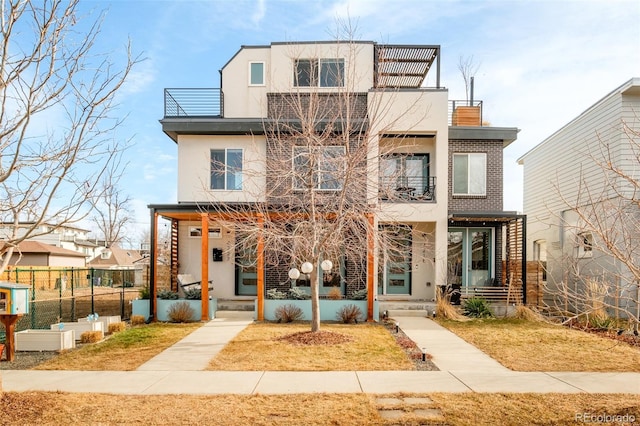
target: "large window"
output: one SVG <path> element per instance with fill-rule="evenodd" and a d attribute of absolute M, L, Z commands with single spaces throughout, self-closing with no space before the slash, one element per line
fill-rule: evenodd
<path fill-rule="evenodd" d="M 333 191 L 342 189 L 345 166 L 345 148 L 341 146 L 324 146 L 320 147 L 294 147 L 293 158 L 294 180 L 293 184 L 295 189 L 312 189 Z"/>
<path fill-rule="evenodd" d="M 249 84 L 252 86 L 262 86 L 265 84 L 264 77 L 264 62 L 250 62 L 249 66 L 250 68 L 249 70 L 250 74 L 249 79 Z"/>
<path fill-rule="evenodd" d="M 295 61 L 294 84 L 297 87 L 344 87 L 344 59 L 322 59 L 298 59 Z"/>
<path fill-rule="evenodd" d="M 453 195 L 486 195 L 486 153 L 467 153 L 465 154 L 453 154 Z"/>
<path fill-rule="evenodd" d="M 243 153 L 243 149 L 217 149 L 211 151 L 211 189 L 218 190 L 242 190 L 242 173 Z"/>

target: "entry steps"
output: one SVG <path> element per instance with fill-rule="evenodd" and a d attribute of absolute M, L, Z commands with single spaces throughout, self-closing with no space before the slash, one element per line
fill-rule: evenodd
<path fill-rule="evenodd" d="M 386 310 L 388 317 L 393 318 L 404 316 L 423 317 L 431 317 L 436 307 L 435 302 L 419 301 L 379 301 L 379 309 L 381 317 Z"/>
<path fill-rule="evenodd" d="M 255 310 L 255 304 L 254 300 L 223 299 L 218 299 L 217 310 L 215 314 L 216 318 L 245 319 L 253 319 Z"/>

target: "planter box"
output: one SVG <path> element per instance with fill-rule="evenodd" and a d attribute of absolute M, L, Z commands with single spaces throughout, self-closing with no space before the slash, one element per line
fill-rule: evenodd
<path fill-rule="evenodd" d="M 453 111 L 452 118 L 452 126 L 481 126 L 480 111 L 480 106 L 459 106 Z"/>
<path fill-rule="evenodd" d="M 174 304 L 178 302 L 187 302 L 194 311 L 194 313 L 191 319 L 194 321 L 201 321 L 202 315 L 202 304 L 201 300 L 188 300 L 184 299 L 170 300 L 158 300 L 157 301 L 157 321 L 167 322 L 170 321 L 168 314 L 169 308 Z M 217 309 L 217 299 L 209 299 L 209 307 L 208 318 L 211 319 L 215 318 L 215 313 Z"/>
<path fill-rule="evenodd" d="M 103 333 L 107 333 L 109 329 L 109 325 L 114 323 L 118 323 L 121 322 L 121 317 L 118 315 L 114 316 L 107 316 L 101 317 L 99 316 L 97 321 L 94 322 L 100 322 L 104 325 L 102 327 Z M 80 318 L 82 319 L 78 319 L 78 322 L 89 322 L 88 318 Z"/>
<path fill-rule="evenodd" d="M 75 348 L 75 330 L 66 330 L 62 331 L 56 330 L 25 330 L 14 333 L 15 341 L 15 351 L 58 351 Z"/>
<path fill-rule="evenodd" d="M 75 332 L 75 340 L 80 340 L 83 332 L 90 331 L 101 331 L 104 335 L 103 323 L 99 321 L 86 321 L 82 322 L 71 322 L 57 323 L 50 326 L 51 330 L 60 331 L 60 324 L 63 324 L 63 327 L 61 331 L 72 330 Z"/>
<path fill-rule="evenodd" d="M 366 320 L 367 310 L 367 300 L 332 300 L 320 299 L 320 321 L 337 321 L 336 313 L 346 305 L 354 305 L 360 308 L 363 314 L 364 319 Z M 311 300 L 278 300 L 264 299 L 264 316 L 265 320 L 271 321 L 275 320 L 275 311 L 279 306 L 292 305 L 299 307 L 303 312 L 303 320 L 307 321 L 311 319 L 312 315 L 311 310 Z M 377 299 L 374 303 L 373 319 L 379 322 L 379 307 Z"/>
<path fill-rule="evenodd" d="M 132 301 L 132 315 L 139 315 L 144 317 L 147 322 L 150 317 L 150 301 L 147 299 L 136 299 Z"/>

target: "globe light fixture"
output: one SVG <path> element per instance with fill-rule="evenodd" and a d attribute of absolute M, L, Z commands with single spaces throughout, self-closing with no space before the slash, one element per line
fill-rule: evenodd
<path fill-rule="evenodd" d="M 309 274 L 313 271 L 313 267 L 312 263 L 308 262 L 304 262 L 301 266 L 301 269 L 302 273 Z"/>
<path fill-rule="evenodd" d="M 332 268 L 333 265 L 331 261 L 329 260 L 323 260 L 321 264 L 321 268 L 323 271 L 324 272 L 330 272 Z"/>
<path fill-rule="evenodd" d="M 300 276 L 300 271 L 296 268 L 291 268 L 293 269 L 289 270 L 288 275 L 291 280 L 297 280 Z"/>

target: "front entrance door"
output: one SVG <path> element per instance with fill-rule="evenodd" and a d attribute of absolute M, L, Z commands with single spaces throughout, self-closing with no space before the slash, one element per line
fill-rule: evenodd
<path fill-rule="evenodd" d="M 379 283 L 379 294 L 402 295 L 407 295 L 411 294 L 411 254 L 412 247 L 411 228 L 407 226 L 382 226 L 383 238 L 383 245 L 385 246 L 381 251 L 381 268 L 378 281 Z"/>
<path fill-rule="evenodd" d="M 447 267 L 448 279 L 447 284 L 459 284 L 465 287 L 489 285 L 493 273 L 492 269 L 493 249 L 493 237 L 491 228 L 450 228 L 448 234 L 448 250 Z"/>
<path fill-rule="evenodd" d="M 236 254 L 236 286 L 238 295 L 257 296 L 257 251 L 254 249 L 239 249 Z"/>

